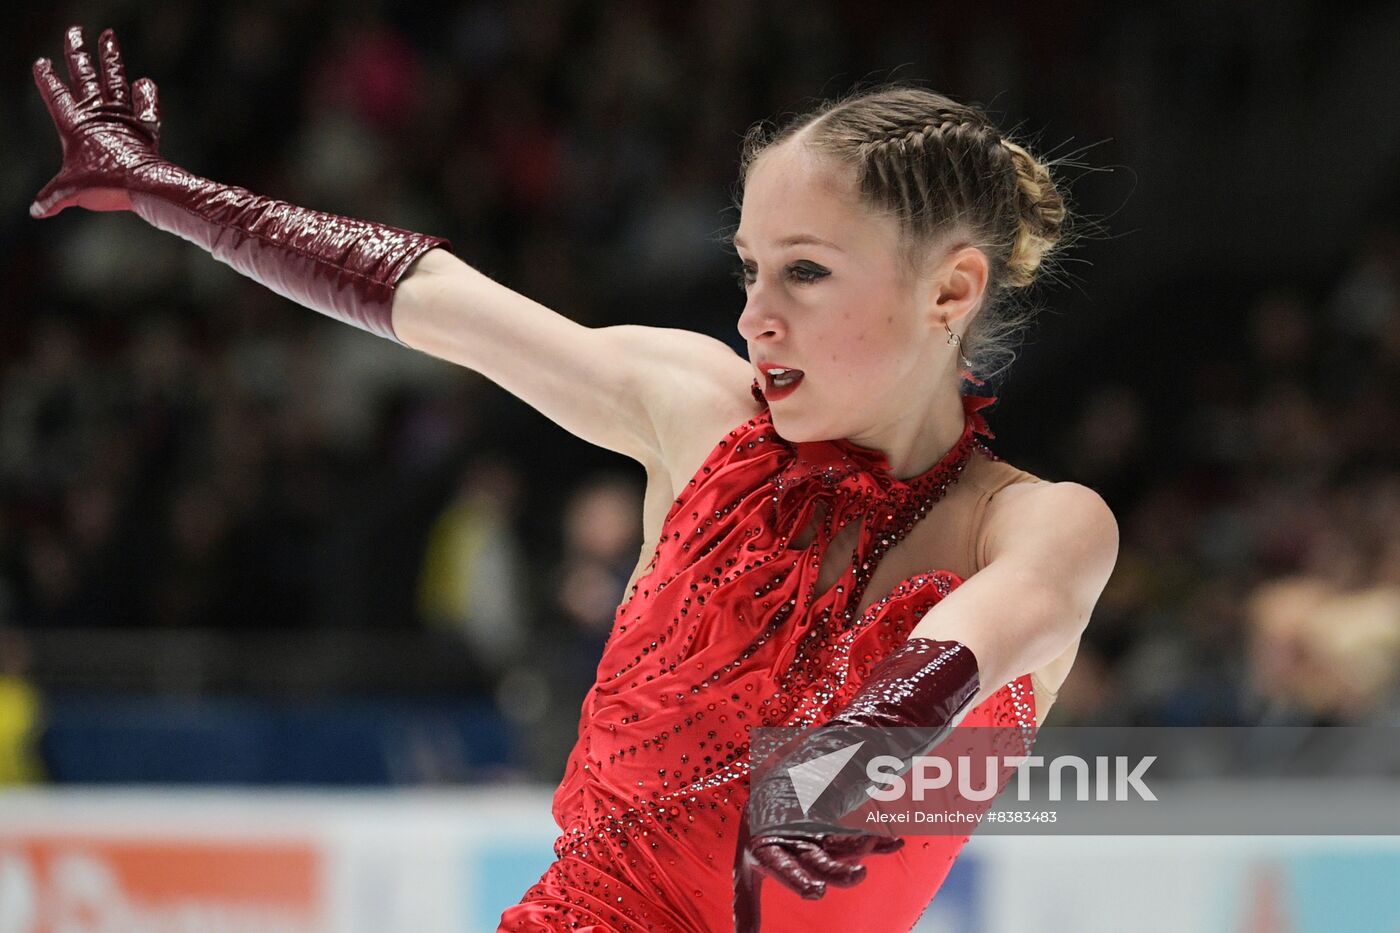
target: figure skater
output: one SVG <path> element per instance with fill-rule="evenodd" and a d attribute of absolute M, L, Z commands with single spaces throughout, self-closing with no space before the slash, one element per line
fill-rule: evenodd
<path fill-rule="evenodd" d="M 636 326 L 587 328 L 500 285 L 455 257 L 445 239 L 301 208 L 199 177 L 160 158 L 157 87 L 147 78 L 128 86 L 114 34 L 102 32 L 94 59 L 76 26 L 65 34 L 70 87 L 40 58 L 33 73 L 63 143 L 63 167 L 30 208 L 39 219 L 71 207 L 131 211 L 305 307 L 481 373 L 575 434 L 645 466 L 644 549 L 614 621 L 552 809 L 561 829 L 554 864 L 501 918 L 500 930 L 682 931 L 847 929 L 905 931 L 918 921 L 967 836 L 874 837 L 832 827 L 789 829 L 763 822 L 785 790 L 768 779 L 750 785 L 747 754 L 751 727 L 918 726 L 940 737 L 957 726 L 1004 725 L 1033 730 L 1044 719 L 1117 556 L 1117 524 L 1101 497 L 1081 484 L 1044 481 L 997 458 L 983 409 L 995 399 L 963 392 L 1021 324 L 1013 299 L 1066 234 L 1067 208 L 1047 165 L 998 130 L 982 110 L 917 87 L 888 86 L 830 101 L 776 129 L 752 130 L 741 155 L 741 221 L 734 240 L 745 304 L 737 323 L 750 359 L 697 332 Z"/>

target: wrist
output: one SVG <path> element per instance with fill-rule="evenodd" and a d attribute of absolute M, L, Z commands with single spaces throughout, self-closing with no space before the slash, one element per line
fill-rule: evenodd
<path fill-rule="evenodd" d="M 874 667 L 857 695 L 832 718 L 831 723 L 874 728 L 911 727 L 947 727 L 955 724 L 980 689 L 980 679 L 976 657 L 966 645 L 957 641 L 944 641 L 921 637 L 912 637 Z"/>
<path fill-rule="evenodd" d="M 912 638 L 876 665 L 856 696 L 823 725 L 811 731 L 755 783 L 748 814 L 755 837 L 771 834 L 799 836 L 833 832 L 857 832 L 837 822 L 868 802 L 866 768 L 876 756 L 893 756 L 906 763 L 937 746 L 959 722 L 981 687 L 975 658 L 965 644 L 919 638 Z M 847 779 L 829 780 L 807 807 L 801 806 L 792 769 L 805 763 L 859 745 L 842 769 Z"/>

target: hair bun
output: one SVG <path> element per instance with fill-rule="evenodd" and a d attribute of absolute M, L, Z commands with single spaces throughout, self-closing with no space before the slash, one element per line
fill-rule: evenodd
<path fill-rule="evenodd" d="M 1016 202 L 1019 218 L 1019 230 L 1007 261 L 1007 286 L 1017 288 L 1026 287 L 1033 283 L 1042 259 L 1061 239 L 1068 211 L 1047 166 L 1019 145 L 1004 138 L 1002 143 L 1011 153 L 1016 173 Z"/>

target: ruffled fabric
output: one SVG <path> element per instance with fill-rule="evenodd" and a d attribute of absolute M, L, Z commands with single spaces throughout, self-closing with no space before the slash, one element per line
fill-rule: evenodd
<path fill-rule="evenodd" d="M 888 457 L 882 452 L 844 439 L 799 442 L 777 441 L 792 455 L 774 479 L 775 527 L 789 533 L 805 525 L 804 520 L 818 502 L 825 503 L 829 511 L 848 519 L 851 507 L 863 513 L 900 511 L 910 503 L 925 499 L 963 465 L 977 443 L 977 435 L 992 440 L 995 436 L 981 411 L 996 403 L 998 397 L 961 394 L 966 422 L 962 433 L 951 449 L 926 472 L 903 481 L 893 475 Z M 767 402 L 756 378 L 751 388 L 756 399 L 766 407 Z"/>

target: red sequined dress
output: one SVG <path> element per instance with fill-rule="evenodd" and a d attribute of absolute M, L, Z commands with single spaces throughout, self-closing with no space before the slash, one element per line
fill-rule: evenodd
<path fill-rule="evenodd" d="M 999 461 L 978 436 L 993 437 L 980 411 L 996 398 L 964 394 L 965 429 L 956 444 L 927 472 L 904 481 L 893 476 L 883 453 L 843 440 L 791 443 L 777 435 L 764 397 L 753 385 L 763 410 L 722 438 L 670 508 L 653 558 L 620 606 L 593 685 L 583 704 L 578 738 L 554 798 L 557 859 L 500 921 L 502 931 L 554 931 L 714 933 L 732 930 L 733 864 L 739 825 L 748 793 L 747 729 L 754 726 L 818 726 L 851 700 L 874 665 L 904 641 L 924 613 L 963 581 L 950 570 L 933 570 L 907 578 L 857 617 L 862 592 L 881 556 L 931 510 L 975 455 Z M 846 929 L 907 931 L 918 921 L 968 837 L 912 835 L 897 853 L 867 857 L 867 877 L 852 888 L 829 887 L 823 899 L 808 902 L 770 878 L 762 889 L 763 933 L 825 929 L 840 920 Z M 1004 685 L 966 715 L 959 726 L 1012 726 L 1034 736 L 1035 694 L 1029 674 Z M 815 592 L 822 553 L 842 523 L 862 523 L 850 565 L 826 593 Z M 811 544 L 797 549 L 790 543 L 815 515 L 819 501 L 827 505 Z"/>

